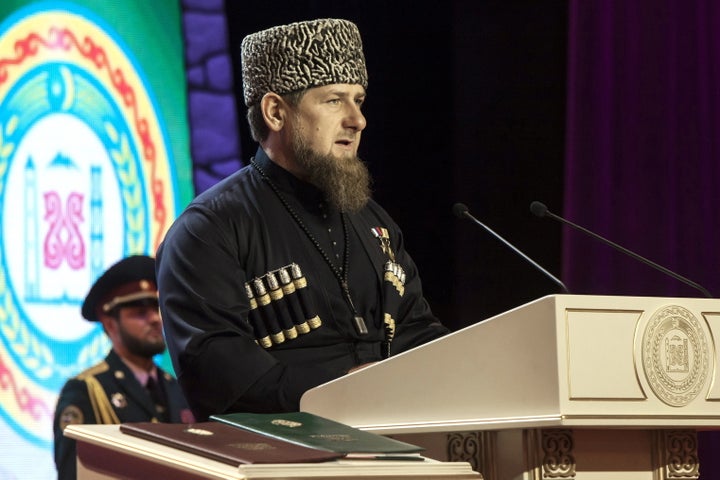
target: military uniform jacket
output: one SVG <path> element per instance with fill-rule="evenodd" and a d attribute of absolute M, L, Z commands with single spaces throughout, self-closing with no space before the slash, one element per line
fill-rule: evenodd
<path fill-rule="evenodd" d="M 104 361 L 86 370 L 79 375 L 67 381 L 60 393 L 55 413 L 54 424 L 54 446 L 55 460 L 59 479 L 76 479 L 76 441 L 63 436 L 63 429 L 69 423 L 96 424 L 115 424 L 128 422 L 157 421 L 156 408 L 148 392 L 137 380 L 133 373 L 112 349 Z M 192 422 L 193 418 L 177 381 L 169 374 L 158 368 L 158 382 L 164 390 L 168 405 L 169 420 L 174 423 L 185 422 Z"/>
<path fill-rule="evenodd" d="M 449 332 L 434 316 L 424 298 L 416 266 L 404 248 L 402 233 L 396 224 L 374 200 L 357 213 L 345 214 L 346 229 L 342 229 L 342 215 L 326 205 L 320 192 L 271 162 L 261 149 L 254 160 L 259 168 L 245 167 L 197 197 L 172 225 L 157 253 L 158 283 L 161 309 L 168 346 L 178 378 L 198 420 L 226 411 L 297 411 L 301 395 L 310 388 L 340 376 L 356 365 L 381 360 L 387 334 L 386 319 L 395 325 L 389 353 L 396 354 Z M 354 315 L 333 271 L 282 201 L 286 202 L 330 259 L 342 267 L 343 245 L 348 245 L 347 278 L 353 304 L 358 315 Z M 300 282 L 281 299 L 271 294 L 274 279 L 282 283 L 295 266 L 301 273 Z M 287 323 L 302 324 L 300 317 L 316 321 L 309 332 L 277 338 L 272 333 L 286 332 Z M 355 327 L 354 316 L 363 317 L 368 333 L 360 334 Z M 386 272 L 390 258 L 397 272 Z"/>

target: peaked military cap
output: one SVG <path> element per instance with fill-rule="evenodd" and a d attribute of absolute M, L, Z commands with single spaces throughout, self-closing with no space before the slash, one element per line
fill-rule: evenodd
<path fill-rule="evenodd" d="M 243 40 L 241 46 L 241 54 L 244 100 L 247 107 L 255 104 L 269 91 L 280 95 L 308 88 L 340 83 L 358 84 L 367 89 L 368 79 L 360 34 L 356 25 L 348 20 L 338 19 L 319 19 L 278 26 L 248 35 Z"/>
<path fill-rule="evenodd" d="M 156 283 L 155 264 L 154 258 L 142 255 L 135 255 L 120 260 L 109 268 L 95 281 L 87 295 L 82 306 L 81 313 L 84 318 L 91 321 L 98 321 L 101 314 L 106 314 L 119 306 L 150 300 L 157 301 L 158 296 Z"/>

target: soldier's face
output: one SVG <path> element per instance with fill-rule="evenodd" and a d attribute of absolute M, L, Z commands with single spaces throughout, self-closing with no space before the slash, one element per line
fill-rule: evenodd
<path fill-rule="evenodd" d="M 162 328 L 162 322 L 157 305 L 140 305 L 136 306 L 120 307 L 117 321 L 118 329 L 118 335 L 128 351 L 136 355 L 149 358 L 157 354 L 162 353 L 165 349 L 165 343 Z"/>

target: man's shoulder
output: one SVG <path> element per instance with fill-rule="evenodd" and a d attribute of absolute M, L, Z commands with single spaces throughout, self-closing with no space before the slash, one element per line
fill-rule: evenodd
<path fill-rule="evenodd" d="M 274 195 L 272 191 L 253 171 L 251 167 L 245 167 L 196 196 L 173 223 L 173 228 L 177 225 L 184 225 L 188 227 L 195 225 L 203 225 L 209 222 L 223 228 L 228 228 L 228 223 L 234 223 L 250 221 L 254 222 L 263 217 L 263 213 L 270 197 Z M 174 228 L 167 235 L 172 236 Z"/>
<path fill-rule="evenodd" d="M 74 379 L 83 381 L 91 377 L 96 377 L 109 371 L 110 370 L 110 366 L 107 361 L 108 360 L 104 360 L 84 370 L 77 375 Z"/>
<path fill-rule="evenodd" d="M 133 374 L 117 354 L 112 349 L 103 360 L 84 370 L 73 378 L 77 381 L 86 382 L 91 379 L 95 379 L 102 384 L 113 379 L 113 381 Z"/>
<path fill-rule="evenodd" d="M 110 367 L 106 360 L 100 362 L 84 370 L 75 376 L 66 381 L 59 395 L 57 407 L 64 410 L 69 406 L 83 410 L 88 404 L 89 400 L 88 381 L 92 382 L 97 381 L 101 386 L 105 381 L 106 374 L 110 371 Z"/>
<path fill-rule="evenodd" d="M 258 183 L 254 177 L 252 169 L 248 165 L 224 178 L 196 196 L 190 204 L 208 206 L 219 205 L 225 202 L 232 201 L 236 199 L 242 199 L 248 195 L 252 195 L 258 188 Z"/>
<path fill-rule="evenodd" d="M 120 374 L 115 362 L 118 358 L 112 351 L 105 359 L 86 369 L 68 380 L 61 390 L 56 407 L 56 427 L 62 431 L 68 424 L 83 423 L 97 423 L 94 407 L 97 401 L 98 395 L 103 396 L 105 392 L 112 391 L 117 388 L 116 379 L 125 375 L 124 371 Z"/>

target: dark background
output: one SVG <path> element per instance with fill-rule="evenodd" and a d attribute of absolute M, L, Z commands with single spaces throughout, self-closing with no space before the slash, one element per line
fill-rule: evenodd
<path fill-rule="evenodd" d="M 452 207 L 457 201 L 466 204 L 472 214 L 555 275 L 559 277 L 561 250 L 560 226 L 532 216 L 528 204 L 538 199 L 557 212 L 562 206 L 568 9 L 566 1 L 460 1 L 421 3 L 405 1 L 385 2 L 272 1 L 248 8 L 246 1 L 226 0 L 230 44 L 235 72 L 242 154 L 246 161 L 257 148 L 248 133 L 242 101 L 239 44 L 245 35 L 268 27 L 307 19 L 333 17 L 355 21 L 362 34 L 369 76 L 368 99 L 364 110 L 368 121 L 360 150 L 374 177 L 374 195 L 404 230 L 407 248 L 420 268 L 425 294 L 437 315 L 452 329 L 461 328 L 539 297 L 559 292 L 558 286 L 476 224 L 453 216 Z"/>

